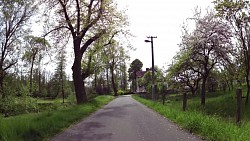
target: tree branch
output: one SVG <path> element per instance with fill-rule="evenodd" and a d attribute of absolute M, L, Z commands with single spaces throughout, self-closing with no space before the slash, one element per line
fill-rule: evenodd
<path fill-rule="evenodd" d="M 67 23 L 69 27 L 69 31 L 70 30 L 73 37 L 74 39 L 76 37 L 73 26 L 72 25 L 72 24 L 67 11 L 66 6 L 62 1 L 63 0 L 59 0 L 59 2 L 62 7 L 63 12 Z"/>

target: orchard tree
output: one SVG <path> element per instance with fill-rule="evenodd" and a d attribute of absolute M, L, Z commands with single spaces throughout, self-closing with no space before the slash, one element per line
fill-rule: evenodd
<path fill-rule="evenodd" d="M 0 10 L 1 8 L 0 15 L 0 63 L 0 93 L 4 99 L 5 95 L 6 97 L 6 93 L 3 92 L 3 85 L 4 79 L 8 70 L 15 65 L 20 57 L 21 43 L 22 38 L 28 31 L 28 22 L 34 12 L 35 7 L 36 8 L 34 4 L 36 2 L 33 0 L 28 0 L 30 1 L 22 0 L 0 0 Z"/>
<path fill-rule="evenodd" d="M 234 34 L 240 45 L 238 46 L 237 46 L 239 50 L 239 54 L 238 55 L 242 56 L 245 70 L 244 77 L 245 75 L 245 80 L 247 85 L 247 89 L 246 104 L 247 104 L 249 100 L 250 86 L 249 78 L 250 72 L 250 5 L 249 0 L 230 0 L 232 1 L 224 0 L 215 0 L 214 3 L 215 3 L 215 7 L 218 13 L 218 15 L 222 17 L 228 21 L 228 23 L 232 26 L 234 30 Z"/>
<path fill-rule="evenodd" d="M 192 62 L 189 57 L 189 51 L 185 50 L 183 51 L 179 51 L 177 55 L 174 58 L 173 64 L 171 65 L 170 66 L 167 71 L 167 78 L 170 82 L 175 83 L 170 86 L 176 87 L 174 88 L 179 87 L 180 89 L 184 89 L 186 85 L 187 86 L 188 86 L 193 96 L 196 93 L 199 87 L 199 83 L 201 79 L 201 77 L 199 73 L 199 71 L 195 71 L 193 70 L 198 70 L 197 66 L 198 66 L 196 62 Z M 173 81 L 170 81 L 171 80 Z"/>
<path fill-rule="evenodd" d="M 215 12 L 210 11 L 203 17 L 201 17 L 199 12 L 196 12 L 194 19 L 196 26 L 194 31 L 190 34 L 183 36 L 185 43 L 180 47 L 184 50 L 188 50 L 191 63 L 192 62 L 196 62 L 197 66 L 195 68 L 193 67 L 189 68 L 201 75 L 202 80 L 201 89 L 201 105 L 205 105 L 206 83 L 211 71 L 216 67 L 216 65 L 222 62 L 231 62 L 230 56 L 233 52 L 233 48 L 231 43 L 231 39 L 232 35 L 230 26 L 229 26 L 220 18 L 216 17 Z"/>
<path fill-rule="evenodd" d="M 82 78 L 81 66 L 82 60 L 83 55 L 89 46 L 99 38 L 106 33 L 108 29 L 112 29 L 116 23 L 124 19 L 122 12 L 118 11 L 115 3 L 111 0 L 66 0 L 68 1 L 62 0 L 43 0 L 47 5 L 46 15 L 50 19 L 46 19 L 47 24 L 49 28 L 47 34 L 53 32 L 55 37 L 62 38 L 67 35 L 70 34 L 72 38 L 74 53 L 74 62 L 72 67 L 73 75 L 73 79 L 75 88 L 77 103 L 80 104 L 86 102 L 87 100 L 86 92 L 84 90 Z M 47 13 L 51 12 L 51 14 L 55 20 L 51 20 Z M 51 21 L 51 23 L 48 22 Z"/>

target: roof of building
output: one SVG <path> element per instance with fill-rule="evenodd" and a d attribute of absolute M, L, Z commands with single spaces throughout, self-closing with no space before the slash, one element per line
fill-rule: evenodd
<path fill-rule="evenodd" d="M 136 77 L 139 77 L 137 78 L 142 77 L 143 77 L 146 72 L 151 71 L 152 71 L 152 68 L 148 69 L 150 68 L 146 68 L 146 71 L 137 71 L 136 73 Z M 156 70 L 155 71 L 156 73 Z"/>
<path fill-rule="evenodd" d="M 144 75 L 147 71 L 137 71 L 136 73 L 136 77 L 143 77 Z"/>

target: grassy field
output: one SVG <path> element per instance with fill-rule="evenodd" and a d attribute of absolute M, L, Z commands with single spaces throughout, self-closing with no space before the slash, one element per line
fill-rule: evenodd
<path fill-rule="evenodd" d="M 60 110 L 45 112 L 21 115 L 7 118 L 0 117 L 0 141 L 36 141 L 45 140 L 68 127 L 72 124 L 87 116 L 112 100 L 114 98 L 111 96 L 98 96 L 91 101 L 85 104 L 78 106 L 68 107 L 62 110 Z"/>
<path fill-rule="evenodd" d="M 163 106 L 161 102 L 153 102 L 153 101 L 141 98 L 138 96 L 132 96 L 137 100 L 152 109 L 176 123 L 181 127 L 187 130 L 192 133 L 194 133 L 200 136 L 204 139 L 208 140 L 223 141 L 250 141 L 250 105 L 246 106 L 242 103 L 243 109 L 243 119 L 241 124 L 237 125 L 235 122 L 236 105 L 236 101 L 235 92 L 229 92 L 225 94 L 221 92 L 211 93 L 207 94 L 206 106 L 201 108 L 200 101 L 199 97 L 193 97 L 189 96 L 187 107 L 187 111 L 183 112 L 182 109 L 182 99 L 181 95 L 177 96 L 167 96 L 167 103 Z"/>

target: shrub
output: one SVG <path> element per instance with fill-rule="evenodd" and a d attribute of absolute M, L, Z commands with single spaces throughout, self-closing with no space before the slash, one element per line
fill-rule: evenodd
<path fill-rule="evenodd" d="M 126 93 L 122 90 L 118 90 L 117 94 L 118 92 L 118 95 L 124 95 Z"/>
<path fill-rule="evenodd" d="M 5 117 L 10 116 L 26 113 L 37 111 L 37 104 L 36 100 L 30 97 L 24 96 L 26 97 L 14 97 L 10 96 L 0 100 L 0 113 L 2 113 Z"/>

